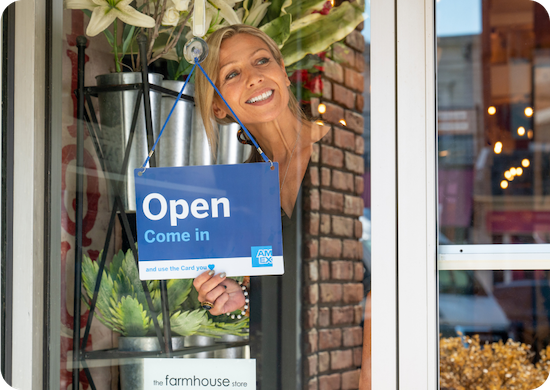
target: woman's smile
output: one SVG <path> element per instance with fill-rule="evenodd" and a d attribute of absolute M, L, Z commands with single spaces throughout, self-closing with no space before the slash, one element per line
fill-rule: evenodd
<path fill-rule="evenodd" d="M 264 92 L 256 95 L 252 98 L 245 102 L 248 104 L 254 104 L 256 105 L 265 104 L 272 100 L 273 96 L 274 90 L 270 89 L 270 90 Z"/>

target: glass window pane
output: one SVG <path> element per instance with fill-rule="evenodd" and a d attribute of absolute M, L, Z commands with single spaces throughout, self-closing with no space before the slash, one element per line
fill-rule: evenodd
<path fill-rule="evenodd" d="M 441 244 L 487 244 L 546 243 L 550 241 L 550 208 L 547 201 L 549 190 L 550 149 L 546 146 L 550 128 L 546 116 L 550 106 L 547 97 L 550 57 L 550 21 L 544 8 L 535 1 L 516 0 L 503 3 L 484 0 L 471 0 L 467 1 L 441 0 L 436 3 L 437 17 L 438 115 L 439 163 L 439 207 Z"/>

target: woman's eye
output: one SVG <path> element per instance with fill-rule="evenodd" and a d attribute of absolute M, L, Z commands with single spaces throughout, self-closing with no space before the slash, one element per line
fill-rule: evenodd
<path fill-rule="evenodd" d="M 237 76 L 238 74 L 238 72 L 230 72 L 225 78 L 225 80 L 229 80 Z"/>
<path fill-rule="evenodd" d="M 267 63 L 269 62 L 269 58 L 263 58 L 259 59 L 257 63 L 258 65 L 262 65 Z"/>

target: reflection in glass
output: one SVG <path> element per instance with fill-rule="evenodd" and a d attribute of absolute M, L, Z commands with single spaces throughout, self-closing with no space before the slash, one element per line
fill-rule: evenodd
<path fill-rule="evenodd" d="M 550 243 L 550 131 L 550 20 L 546 11 L 540 4 L 529 0 L 511 0 L 504 3 L 485 0 L 439 0 L 437 5 L 438 127 L 439 153 L 439 209 L 441 232 L 445 244 L 457 244 Z"/>

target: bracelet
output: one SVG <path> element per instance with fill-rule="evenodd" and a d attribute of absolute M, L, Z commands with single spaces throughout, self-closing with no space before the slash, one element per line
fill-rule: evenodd
<path fill-rule="evenodd" d="M 241 319 L 243 315 L 244 316 L 245 316 L 249 307 L 249 294 L 247 290 L 247 287 L 241 282 L 239 282 L 239 286 L 240 284 L 242 291 L 243 289 L 243 294 L 245 297 L 245 304 L 241 313 L 237 315 L 228 313 L 225 314 L 230 317 L 232 319 Z"/>

